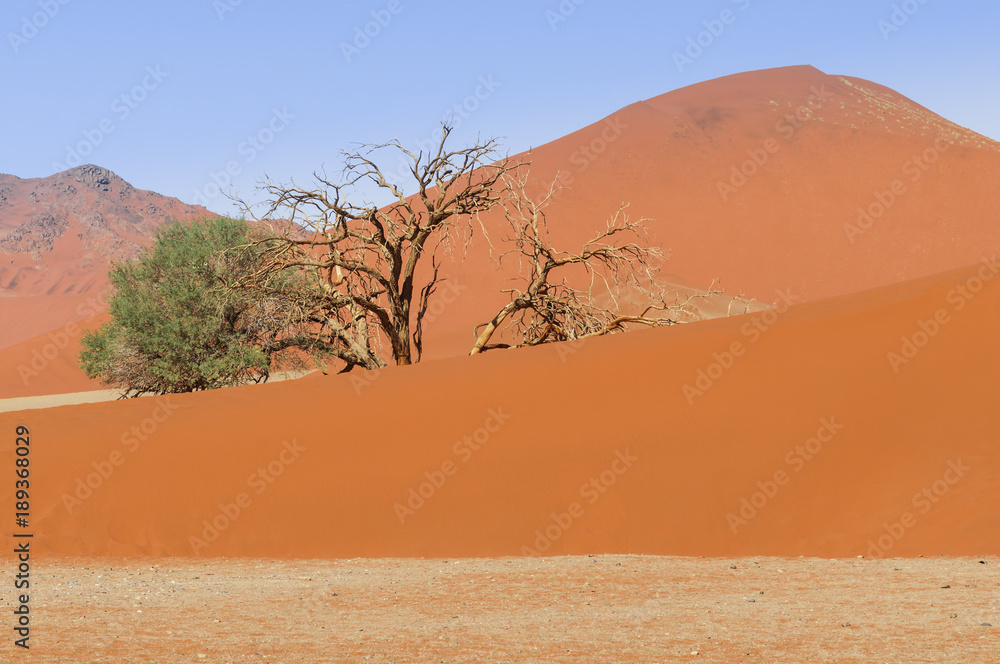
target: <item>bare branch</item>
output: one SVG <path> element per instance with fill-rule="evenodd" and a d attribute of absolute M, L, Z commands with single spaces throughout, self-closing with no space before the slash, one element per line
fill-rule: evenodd
<path fill-rule="evenodd" d="M 636 326 L 657 327 L 672 325 L 697 318 L 697 312 L 692 306 L 693 300 L 718 293 L 693 294 L 684 299 L 674 296 L 658 282 L 659 264 L 666 258 L 666 252 L 648 243 L 647 219 L 632 220 L 628 214 L 628 204 L 622 204 L 609 219 L 604 229 L 597 233 L 575 253 L 557 249 L 550 240 L 545 211 L 561 188 L 555 181 L 536 200 L 526 193 L 528 173 L 522 170 L 504 173 L 503 207 L 509 232 L 502 242 L 508 249 L 493 258 L 499 264 L 514 261 L 517 267 L 516 287 L 509 290 L 511 299 L 490 321 L 476 327 L 476 339 L 470 354 L 477 354 L 493 348 L 531 346 L 551 342 L 600 336 L 625 331 Z M 513 339 L 512 344 L 489 343 L 498 329 Z"/>
<path fill-rule="evenodd" d="M 340 183 L 315 173 L 316 187 L 307 188 L 265 180 L 260 187 L 267 200 L 263 215 L 256 215 L 254 206 L 240 202 L 244 213 L 271 228 L 273 234 L 257 243 L 265 258 L 259 269 L 229 286 L 256 290 L 272 276 L 297 271 L 304 275 L 304 284 L 295 294 L 303 320 L 299 326 L 328 347 L 330 353 L 348 363 L 372 369 L 388 360 L 378 354 L 384 339 L 397 365 L 418 361 L 423 352 L 423 319 L 440 280 L 439 252 L 448 253 L 461 236 L 471 234 L 472 220 L 500 203 L 502 178 L 520 165 L 497 157 L 498 143 L 492 139 L 453 151 L 447 144 L 452 128 L 444 124 L 439 145 L 432 151 L 414 153 L 396 140 L 376 145 L 363 145 L 344 153 L 344 169 Z M 386 150 L 404 155 L 417 192 L 410 197 L 386 177 L 378 158 Z M 392 202 L 385 207 L 351 202 L 351 193 L 362 182 L 386 193 Z M 430 255 L 430 277 L 419 268 Z M 416 312 L 411 310 L 416 295 Z"/>

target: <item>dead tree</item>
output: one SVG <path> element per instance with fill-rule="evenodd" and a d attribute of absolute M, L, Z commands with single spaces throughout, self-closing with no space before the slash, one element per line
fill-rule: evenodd
<path fill-rule="evenodd" d="M 509 233 L 502 243 L 510 247 L 495 258 L 498 265 L 508 262 L 516 263 L 518 287 L 505 290 L 511 300 L 488 322 L 477 326 L 475 342 L 470 354 L 478 354 L 490 349 L 517 347 L 606 335 L 641 326 L 651 327 L 668 326 L 698 317 L 690 304 L 697 298 L 721 293 L 713 287 L 709 293 L 691 295 L 683 299 L 671 298 L 668 291 L 657 283 L 658 264 L 665 259 L 664 251 L 647 243 L 646 219 L 631 220 L 627 214 L 628 204 L 621 205 L 601 231 L 574 253 L 556 249 L 550 240 L 545 211 L 560 188 L 554 182 L 539 200 L 534 200 L 526 193 L 527 171 L 522 169 L 503 174 L 504 190 L 503 206 Z M 490 344 L 491 340 L 498 330 L 504 331 L 513 342 Z"/>
<path fill-rule="evenodd" d="M 393 360 L 402 366 L 419 360 L 422 350 L 422 321 L 439 282 L 440 254 L 449 252 L 473 232 L 473 220 L 499 203 L 498 183 L 513 166 L 507 159 L 496 160 L 498 143 L 492 139 L 461 150 L 449 150 L 446 144 L 452 128 L 444 125 L 439 146 L 430 152 L 413 153 L 396 140 L 381 145 L 366 145 L 345 154 L 345 166 L 341 183 L 316 173 L 317 187 L 308 189 L 265 181 L 261 187 L 268 200 L 259 216 L 244 202 L 240 206 L 253 219 L 270 220 L 275 234 L 266 244 L 263 269 L 237 286 L 251 288 L 266 281 L 269 274 L 296 269 L 308 275 L 293 296 L 314 343 L 346 363 L 345 371 L 357 366 L 372 370 L 388 363 L 382 345 L 387 343 Z M 416 193 L 408 195 L 387 177 L 374 159 L 383 150 L 398 151 L 406 160 Z M 391 202 L 386 206 L 351 201 L 359 184 L 387 194 Z"/>

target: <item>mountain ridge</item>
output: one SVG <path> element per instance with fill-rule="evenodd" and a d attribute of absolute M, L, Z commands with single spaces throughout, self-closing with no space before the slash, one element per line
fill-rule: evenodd
<path fill-rule="evenodd" d="M 158 228 L 171 218 L 188 219 L 215 215 L 204 208 L 186 204 L 176 199 L 136 188 L 108 169 L 88 163 L 44 178 L 22 178 L 8 174 L 0 174 L 0 313 L 8 323 L 0 335 L 0 349 L 81 319 L 76 312 L 80 299 L 100 294 L 108 284 L 108 271 L 112 262 L 131 259 L 152 242 Z"/>

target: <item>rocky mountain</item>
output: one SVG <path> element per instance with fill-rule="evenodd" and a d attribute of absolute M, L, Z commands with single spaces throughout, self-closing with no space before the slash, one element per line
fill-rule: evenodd
<path fill-rule="evenodd" d="M 109 263 L 136 257 L 143 246 L 151 244 L 157 228 L 171 218 L 190 219 L 212 214 L 202 207 L 189 205 L 154 192 L 137 189 L 109 170 L 93 165 L 83 165 L 46 178 L 26 179 L 0 173 L 0 314 L 4 322 L 0 335 L 0 347 L 5 347 L 82 318 L 78 310 L 87 299 L 96 299 L 107 284 Z"/>

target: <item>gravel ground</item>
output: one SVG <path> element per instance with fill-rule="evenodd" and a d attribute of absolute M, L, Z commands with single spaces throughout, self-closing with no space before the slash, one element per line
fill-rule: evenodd
<path fill-rule="evenodd" d="M 1000 662 L 1000 560 L 962 558 L 847 560 L 767 558 L 726 559 L 635 556 L 437 560 L 359 559 L 352 560 L 160 559 L 35 559 L 31 573 L 31 651 L 13 647 L 13 564 L 7 555 L 0 570 L 10 581 L 0 584 L 6 619 L 0 661 L 51 662 L 670 662 L 768 663 L 775 662 Z"/>

